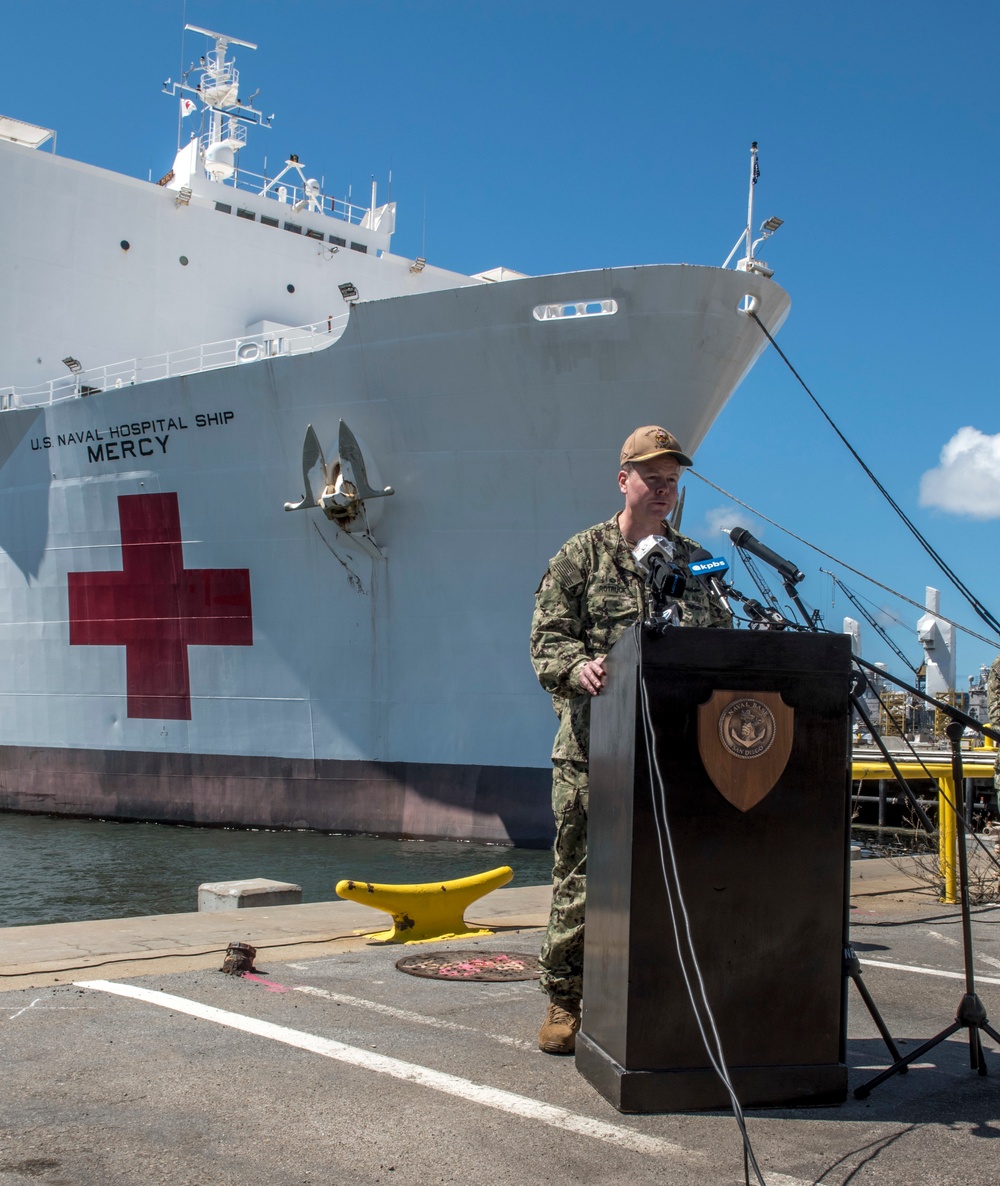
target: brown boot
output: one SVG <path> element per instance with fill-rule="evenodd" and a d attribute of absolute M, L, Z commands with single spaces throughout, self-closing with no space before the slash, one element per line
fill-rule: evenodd
<path fill-rule="evenodd" d="M 575 1049 L 575 1037 L 580 1025 L 581 1006 L 578 1000 L 551 997 L 546 1017 L 538 1036 L 538 1045 L 543 1052 L 554 1054 L 572 1054 Z"/>

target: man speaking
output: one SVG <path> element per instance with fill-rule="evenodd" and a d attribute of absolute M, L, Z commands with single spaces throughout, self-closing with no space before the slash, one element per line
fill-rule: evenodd
<path fill-rule="evenodd" d="M 623 445 L 618 482 L 626 506 L 612 518 L 572 537 L 550 562 L 536 595 L 530 644 L 532 662 L 541 685 L 552 694 L 559 725 L 552 753 L 554 770 L 552 800 L 556 826 L 551 913 L 541 955 L 541 986 L 551 1000 L 539 1037 L 539 1049 L 552 1054 L 572 1054 L 579 1025 L 582 987 L 586 874 L 590 697 L 600 694 L 606 681 L 605 656 L 628 627 L 650 615 L 647 581 L 632 553 L 647 536 L 663 536 L 673 548 L 672 562 L 688 578 L 687 561 L 700 545 L 674 531 L 665 521 L 676 505 L 682 469 L 692 464 L 673 435 L 656 425 L 635 430 Z M 682 601 L 681 626 L 729 627 L 732 617 L 698 581 L 689 578 Z"/>

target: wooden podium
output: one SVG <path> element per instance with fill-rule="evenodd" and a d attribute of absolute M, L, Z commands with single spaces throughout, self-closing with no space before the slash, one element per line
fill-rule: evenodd
<path fill-rule="evenodd" d="M 630 631 L 612 648 L 608 684 L 592 706 L 587 900 L 583 1014 L 575 1061 L 582 1075 L 621 1112 L 683 1111 L 729 1106 L 729 1097 L 709 1061 L 682 977 L 661 866 L 640 692 L 645 680 L 669 825 L 693 941 L 736 1094 L 745 1107 L 841 1103 L 846 1097 L 846 989 L 842 958 L 847 934 L 850 638 L 839 635 L 676 628 L 658 637 Z"/>

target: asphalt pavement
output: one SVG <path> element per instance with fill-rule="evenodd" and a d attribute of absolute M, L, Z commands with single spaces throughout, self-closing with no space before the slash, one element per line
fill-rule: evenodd
<path fill-rule="evenodd" d="M 425 1186 L 432 1183 L 723 1183 L 744 1182 L 742 1140 L 731 1113 L 620 1116 L 575 1070 L 573 1059 L 543 1055 L 534 1045 L 545 1002 L 533 981 L 486 983 L 418 979 L 396 970 L 396 960 L 415 951 L 538 952 L 548 890 L 533 887 L 495 892 L 467 913 L 498 928 L 494 936 L 407 947 L 377 945 L 358 931 L 383 929 L 382 917 L 350 902 L 0 930 L 0 1015 L 4 1055 L 0 1091 L 0 1185 L 227 1186 L 238 1183 Z M 750 1144 L 767 1185 L 993 1186 L 1000 1176 L 993 1139 L 1000 1137 L 1000 1049 L 986 1037 L 988 1077 L 972 1074 L 963 1030 L 861 1100 L 850 1097 L 841 1107 L 748 1112 Z M 902 1051 L 909 1051 L 951 1023 L 964 991 L 960 913 L 897 863 L 855 862 L 852 890 L 852 936 L 866 983 Z M 1000 906 L 973 910 L 973 944 L 979 996 L 991 1017 L 1000 1018 Z M 849 987 L 848 1059 L 852 1090 L 890 1062 L 884 1044 L 856 989 Z M 236 939 L 257 945 L 256 974 L 240 978 L 219 972 L 224 946 Z"/>

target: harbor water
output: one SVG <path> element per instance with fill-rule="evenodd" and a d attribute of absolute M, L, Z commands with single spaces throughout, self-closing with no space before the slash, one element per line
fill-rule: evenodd
<path fill-rule="evenodd" d="M 336 899 L 333 886 L 342 879 L 411 883 L 465 876 L 505 865 L 514 868 L 513 886 L 548 883 L 552 871 L 549 851 L 452 841 L 405 841 L 304 831 L 247 830 L 120 822 L 0 813 L 0 927 L 195 911 L 199 883 L 260 877 L 301 885 L 304 903 Z"/>

